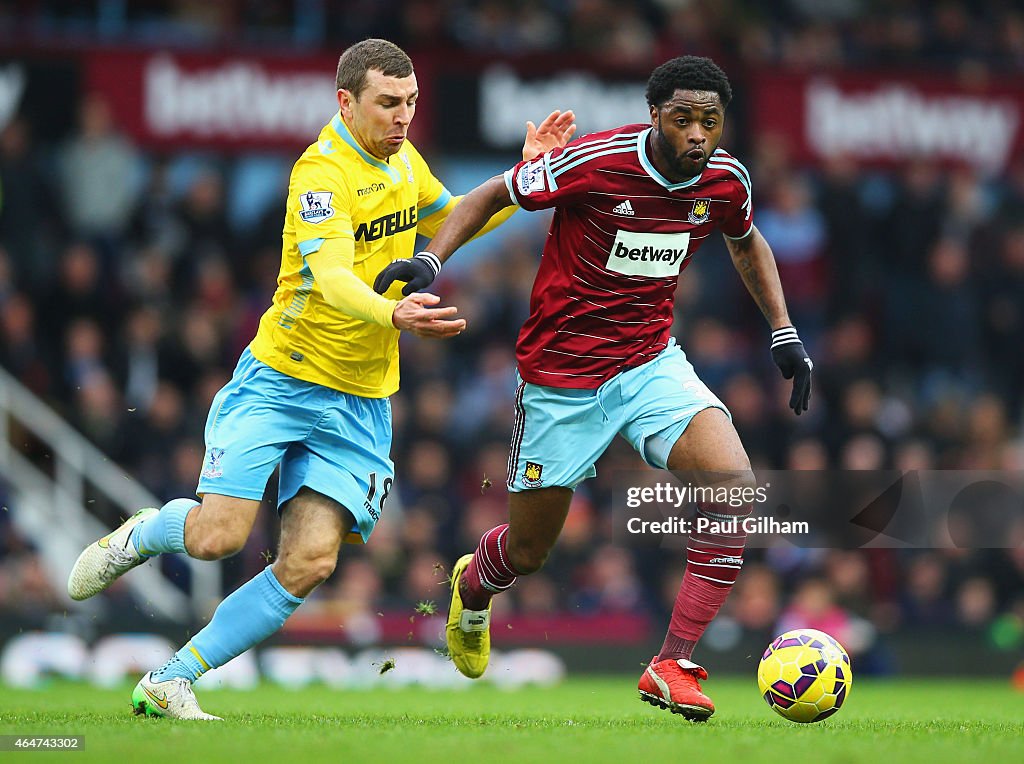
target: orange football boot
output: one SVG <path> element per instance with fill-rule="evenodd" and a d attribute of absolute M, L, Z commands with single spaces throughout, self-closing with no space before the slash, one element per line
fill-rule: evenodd
<path fill-rule="evenodd" d="M 669 659 L 658 661 L 655 656 L 640 679 L 638 686 L 641 700 L 680 715 L 689 720 L 701 722 L 706 721 L 715 711 L 713 703 L 703 692 L 698 680 L 706 680 L 709 676 L 704 668 L 688 660 L 682 659 Z"/>

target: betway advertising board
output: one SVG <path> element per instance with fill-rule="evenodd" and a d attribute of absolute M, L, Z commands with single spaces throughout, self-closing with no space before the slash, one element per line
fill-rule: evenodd
<path fill-rule="evenodd" d="M 337 60 L 334 56 L 294 57 L 263 57 L 128 51 L 92 53 L 85 58 L 87 89 L 100 92 L 110 101 L 118 127 L 146 147 L 204 147 L 222 149 L 278 148 L 291 151 L 309 146 L 337 110 L 334 77 Z"/>
<path fill-rule="evenodd" d="M 524 138 L 526 120 L 538 123 L 554 109 L 573 110 L 580 135 L 631 123 L 645 123 L 650 119 L 645 97 L 646 75 L 606 75 L 568 66 L 563 59 L 541 67 L 535 63 L 527 72 L 504 62 L 486 64 L 480 67 L 455 67 L 448 63 L 439 67 L 435 91 L 425 97 L 439 100 L 438 116 L 444 121 L 435 127 L 436 140 L 445 148 L 454 151 L 518 153 Z"/>
<path fill-rule="evenodd" d="M 787 140 L 795 160 L 817 162 L 842 155 L 867 165 L 884 165 L 916 158 L 973 165 L 989 172 L 1000 172 L 1024 152 L 1024 78 L 999 77 L 982 86 L 964 87 L 952 76 L 882 73 L 784 73 L 765 71 L 752 73 L 749 86 L 748 132 L 754 136 L 776 135 Z"/>

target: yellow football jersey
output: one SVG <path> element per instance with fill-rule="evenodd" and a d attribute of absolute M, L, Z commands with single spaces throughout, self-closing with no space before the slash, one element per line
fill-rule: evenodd
<path fill-rule="evenodd" d="M 250 350 L 257 359 L 290 376 L 367 398 L 387 397 L 399 386 L 398 330 L 348 316 L 326 302 L 304 259 L 330 238 L 355 238 L 353 272 L 368 286 L 391 261 L 413 255 L 417 232 L 431 236 L 458 202 L 432 173 L 412 143 L 406 140 L 401 150 L 384 161 L 370 155 L 356 141 L 339 114 L 320 133 L 319 140 L 304 152 L 292 169 L 283 234 L 282 264 L 272 306 L 263 316 Z M 401 300 L 401 282 L 394 284 L 386 296 Z"/>

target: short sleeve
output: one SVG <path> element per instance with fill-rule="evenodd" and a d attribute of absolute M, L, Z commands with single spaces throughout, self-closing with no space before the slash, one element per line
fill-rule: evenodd
<path fill-rule="evenodd" d="M 292 216 L 299 250 L 304 256 L 316 250 L 324 239 L 353 237 L 351 214 L 351 192 L 341 172 L 326 162 L 313 159 L 301 159 L 294 167 L 289 188 L 288 214 Z"/>
<path fill-rule="evenodd" d="M 745 167 L 736 160 L 730 160 L 730 163 L 721 168 L 729 170 L 735 178 L 729 198 L 730 203 L 729 214 L 719 228 L 725 236 L 731 239 L 743 239 L 753 230 L 753 218 L 752 191 L 750 177 Z"/>
<path fill-rule="evenodd" d="M 582 199 L 590 190 L 590 179 L 585 167 L 576 165 L 565 153 L 573 144 L 553 150 L 532 160 L 520 162 L 504 174 L 505 183 L 513 202 L 526 210 L 537 210 L 560 206 L 568 206 Z"/>

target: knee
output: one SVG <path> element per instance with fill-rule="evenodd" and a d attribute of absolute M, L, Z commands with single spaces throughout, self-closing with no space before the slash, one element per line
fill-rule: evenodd
<path fill-rule="evenodd" d="M 304 567 L 305 576 L 310 589 L 314 588 L 328 580 L 335 570 L 337 557 L 322 556 L 308 561 Z"/>
<path fill-rule="evenodd" d="M 192 509 L 187 515 L 185 525 L 185 548 L 191 557 L 203 560 L 216 560 L 232 556 L 241 551 L 247 540 L 259 502 L 207 495 L 199 506 Z"/>
<path fill-rule="evenodd" d="M 319 555 L 308 558 L 298 559 L 294 556 L 284 555 L 275 563 L 273 570 L 280 583 L 291 593 L 299 597 L 305 597 L 332 575 L 335 569 L 337 558 L 337 553 L 333 555 Z"/>
<path fill-rule="evenodd" d="M 759 485 L 756 478 L 749 464 L 744 467 L 734 471 L 733 485 L 742 490 L 744 495 L 753 495 Z"/>
<path fill-rule="evenodd" d="M 203 560 L 217 560 L 232 556 L 241 551 L 244 546 L 246 539 L 224 531 L 204 534 L 197 539 L 192 540 L 188 547 L 189 556 Z"/>
<path fill-rule="evenodd" d="M 551 548 L 525 543 L 516 544 L 510 543 L 506 550 L 510 566 L 519 574 L 528 575 L 539 571 L 545 563 Z"/>
<path fill-rule="evenodd" d="M 758 484 L 754 473 L 749 463 L 745 460 L 736 460 L 733 464 L 711 470 L 697 471 L 696 476 L 697 482 L 716 488 L 728 488 L 730 495 L 753 496 Z"/>

